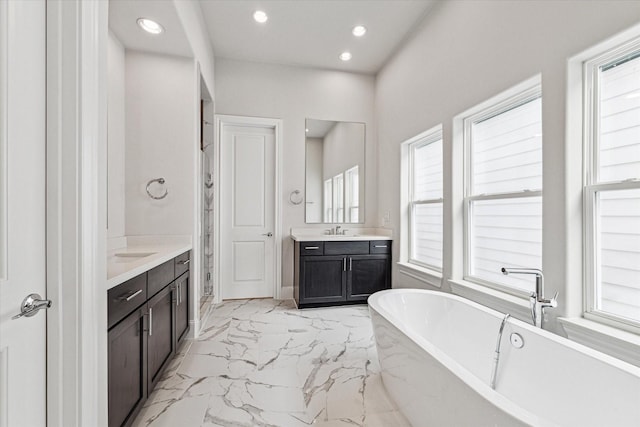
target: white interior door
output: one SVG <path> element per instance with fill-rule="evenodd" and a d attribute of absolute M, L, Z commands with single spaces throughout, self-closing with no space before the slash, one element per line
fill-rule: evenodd
<path fill-rule="evenodd" d="M 220 205 L 221 217 L 221 290 L 223 299 L 273 297 L 275 274 L 275 240 L 274 236 L 275 214 L 275 132 L 273 127 L 265 127 L 246 125 L 231 125 L 222 123 L 220 148 L 221 156 L 221 201 Z"/>
<path fill-rule="evenodd" d="M 11 318 L 20 312 L 22 302 L 28 294 L 37 293 L 46 299 L 45 268 L 45 90 L 46 69 L 45 34 L 46 12 L 44 0 L 10 0 L 0 2 L 0 426 L 46 426 L 46 311 L 41 310 L 31 317 Z"/>

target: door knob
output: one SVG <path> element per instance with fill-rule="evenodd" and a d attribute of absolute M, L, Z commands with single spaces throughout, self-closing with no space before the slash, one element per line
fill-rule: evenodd
<path fill-rule="evenodd" d="M 267 232 L 269 233 L 262 234 L 263 236 L 272 237 L 273 235 L 273 233 L 271 232 Z"/>
<path fill-rule="evenodd" d="M 21 308 L 21 313 L 12 317 L 12 321 L 13 320 L 23 317 L 31 317 L 38 313 L 42 309 L 46 309 L 51 307 L 53 301 L 45 299 L 43 300 L 40 295 L 36 293 L 32 293 L 25 298 L 22 303 Z"/>

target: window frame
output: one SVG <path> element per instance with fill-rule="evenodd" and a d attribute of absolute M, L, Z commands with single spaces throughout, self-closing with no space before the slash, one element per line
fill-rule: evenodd
<path fill-rule="evenodd" d="M 598 235 L 598 222 L 597 193 L 624 190 L 640 190 L 640 177 L 616 181 L 600 182 L 598 177 L 599 171 L 599 155 L 600 79 L 600 68 L 635 53 L 640 53 L 640 36 L 634 38 L 613 48 L 601 49 L 598 54 L 584 61 L 582 66 L 583 94 L 583 178 L 582 186 L 583 206 L 582 210 L 583 222 L 583 278 L 584 293 L 583 304 L 583 314 L 584 318 L 621 329 L 628 330 L 636 333 L 640 332 L 640 322 L 602 310 L 597 308 L 599 295 L 598 288 L 600 267 L 598 255 L 600 251 Z"/>
<path fill-rule="evenodd" d="M 471 195 L 473 175 L 471 157 L 472 127 L 474 123 L 487 120 L 531 102 L 542 97 L 541 77 L 537 76 L 520 85 L 502 93 L 463 116 L 462 121 L 463 167 L 463 280 L 483 286 L 518 297 L 529 298 L 530 292 L 493 282 L 471 275 L 472 259 L 471 255 L 472 207 L 473 202 L 480 201 L 538 197 L 543 198 L 543 189 L 526 189 L 518 191 Z"/>
<path fill-rule="evenodd" d="M 420 148 L 439 141 L 442 145 L 442 152 L 444 157 L 444 144 L 442 126 L 439 125 L 408 140 L 403 143 L 406 147 L 408 151 L 408 158 L 407 171 L 408 175 L 407 202 L 408 215 L 407 222 L 407 263 L 415 265 L 422 268 L 440 273 L 443 271 L 442 266 L 438 266 L 423 262 L 414 257 L 414 248 L 415 238 L 413 232 L 414 229 L 415 209 L 417 205 L 440 204 L 442 208 L 443 226 L 442 232 L 444 238 L 444 188 L 442 190 L 443 194 L 440 198 L 416 200 L 414 197 L 414 191 L 415 179 L 414 175 L 415 163 L 415 151 Z M 444 187 L 444 159 L 442 158 L 443 169 L 442 178 Z M 443 259 L 444 244 L 440 249 Z"/>

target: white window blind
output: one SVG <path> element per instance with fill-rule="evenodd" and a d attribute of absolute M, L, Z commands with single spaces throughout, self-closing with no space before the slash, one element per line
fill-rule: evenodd
<path fill-rule="evenodd" d="M 595 94 L 589 107 L 592 133 L 589 138 L 591 158 L 587 165 L 587 181 L 585 186 L 587 235 L 588 250 L 585 259 L 589 272 L 587 276 L 587 293 L 590 297 L 590 305 L 587 311 L 627 322 L 640 324 L 640 57 L 640 50 L 635 50 L 589 63 L 587 85 Z"/>
<path fill-rule="evenodd" d="M 441 128 L 439 127 L 434 130 L 423 135 L 410 143 L 410 204 L 409 208 L 410 226 L 409 262 L 439 271 L 442 269 L 443 225 L 443 176 L 442 135 Z"/>
<path fill-rule="evenodd" d="M 346 222 L 353 223 L 359 223 L 359 169 L 358 165 L 346 170 L 345 174 L 347 183 L 346 186 L 346 192 L 345 197 L 346 201 L 347 215 Z"/>
<path fill-rule="evenodd" d="M 540 88 L 536 87 L 503 101 L 496 106 L 481 111 L 465 120 L 465 140 L 468 158 L 467 167 L 467 181 L 465 202 L 466 234 L 466 279 L 488 285 L 528 292 L 534 290 L 534 281 L 527 276 L 512 275 L 506 276 L 501 273 L 501 267 L 541 268 L 542 242 L 542 125 Z"/>

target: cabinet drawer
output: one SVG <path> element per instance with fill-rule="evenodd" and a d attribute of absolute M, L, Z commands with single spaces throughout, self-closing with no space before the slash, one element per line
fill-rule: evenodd
<path fill-rule="evenodd" d="M 318 241 L 316 242 L 300 242 L 300 256 L 319 255 L 324 255 L 324 248 L 325 242 Z"/>
<path fill-rule="evenodd" d="M 344 255 L 369 254 L 369 241 L 357 241 L 335 242 L 329 241 L 325 242 L 324 255 Z"/>
<path fill-rule="evenodd" d="M 136 277 L 113 288 L 108 291 L 108 328 L 112 327 L 141 305 L 147 301 L 147 272 Z"/>
<path fill-rule="evenodd" d="M 148 271 L 148 279 L 147 286 L 148 296 L 151 297 L 173 281 L 175 277 L 174 259 L 172 259 Z"/>
<path fill-rule="evenodd" d="M 391 241 L 389 240 L 384 240 L 380 241 L 371 241 L 369 242 L 370 246 L 370 253 L 373 254 L 386 254 L 391 253 Z"/>
<path fill-rule="evenodd" d="M 190 266 L 190 253 L 189 251 L 182 254 L 175 258 L 175 278 L 179 277 L 184 273 L 189 270 Z"/>

